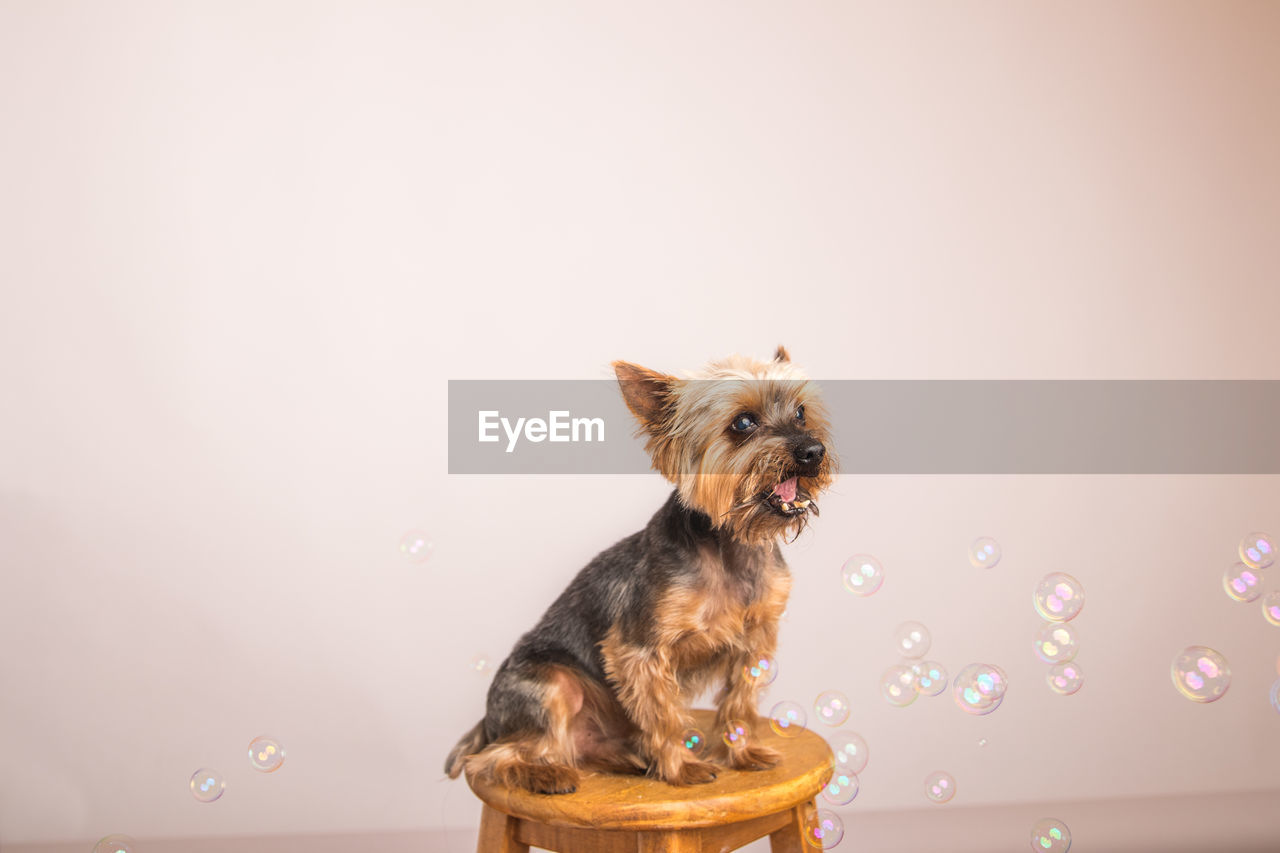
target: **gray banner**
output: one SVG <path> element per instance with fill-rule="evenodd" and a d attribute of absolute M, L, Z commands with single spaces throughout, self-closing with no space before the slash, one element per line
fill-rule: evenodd
<path fill-rule="evenodd" d="M 1145 381 L 877 381 L 841 380 L 816 382 L 831 417 L 835 449 L 845 474 L 1280 474 L 1280 381 Z M 614 380 L 544 381 L 449 381 L 449 474 L 636 474 L 652 470 L 641 439 Z"/>

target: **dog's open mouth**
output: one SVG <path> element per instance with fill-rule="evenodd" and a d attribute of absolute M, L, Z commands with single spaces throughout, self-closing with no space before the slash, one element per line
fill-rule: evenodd
<path fill-rule="evenodd" d="M 800 487 L 796 476 L 792 476 L 774 485 L 773 489 L 763 496 L 763 500 L 778 513 L 787 516 L 799 515 L 808 511 L 811 501 Z"/>

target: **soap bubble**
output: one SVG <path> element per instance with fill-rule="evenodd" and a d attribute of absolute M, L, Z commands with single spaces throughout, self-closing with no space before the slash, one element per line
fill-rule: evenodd
<path fill-rule="evenodd" d="M 1276 556 L 1276 543 L 1271 537 L 1264 533 L 1251 533 L 1242 540 L 1239 546 L 1239 553 L 1242 561 L 1252 569 L 1265 569 L 1274 564 Z"/>
<path fill-rule="evenodd" d="M 746 747 L 750 738 L 750 733 L 746 723 L 740 720 L 730 720 L 726 722 L 722 737 L 723 742 L 732 749 L 740 749 Z"/>
<path fill-rule="evenodd" d="M 798 703 L 790 701 L 782 701 L 774 705 L 770 713 L 770 725 L 774 732 L 784 737 L 794 737 L 804 730 L 807 723 L 807 716 L 803 707 Z"/>
<path fill-rule="evenodd" d="M 836 813 L 826 809 L 817 809 L 806 818 L 804 836 L 807 846 L 817 849 L 832 849 L 840 843 L 844 836 L 844 829 L 843 822 Z"/>
<path fill-rule="evenodd" d="M 942 771 L 936 771 L 927 776 L 925 782 L 925 792 L 927 799 L 935 803 L 945 803 L 951 800 L 955 794 L 955 779 L 949 774 Z"/>
<path fill-rule="evenodd" d="M 910 621 L 898 625 L 894 632 L 894 643 L 899 653 L 904 657 L 910 659 L 918 659 L 923 657 L 928 651 L 931 645 L 931 636 L 926 626 L 918 622 Z"/>
<path fill-rule="evenodd" d="M 998 564 L 1002 556 L 1002 548 L 996 540 L 990 537 L 980 537 L 971 544 L 969 550 L 969 558 L 972 565 L 977 568 L 991 568 Z"/>
<path fill-rule="evenodd" d="M 1249 602 L 1257 599 L 1261 593 L 1260 578 L 1257 570 L 1249 567 L 1243 563 L 1237 562 L 1225 571 L 1223 577 L 1223 588 L 1227 595 L 1238 602 Z"/>
<path fill-rule="evenodd" d="M 1059 572 L 1046 575 L 1037 585 L 1033 598 L 1033 603 L 1037 613 L 1045 619 L 1054 622 L 1066 622 L 1076 617 L 1084 606 L 1085 599 L 1083 587 L 1078 580 L 1071 575 Z"/>
<path fill-rule="evenodd" d="M 753 682 L 762 687 L 770 685 L 776 680 L 778 673 L 778 667 L 776 662 L 773 658 L 765 656 L 756 657 L 751 663 L 744 666 L 743 676 L 748 682 Z"/>
<path fill-rule="evenodd" d="M 1001 703 L 1007 687 L 1007 679 L 1002 669 L 993 665 L 981 663 L 974 663 L 966 666 L 958 673 L 953 682 L 953 695 L 958 706 L 967 713 L 974 715 L 986 715 L 997 709 Z"/>
<path fill-rule="evenodd" d="M 884 579 L 884 571 L 880 562 L 873 556 L 866 554 L 858 554 L 849 558 L 842 567 L 843 582 L 846 589 L 850 592 L 862 597 L 870 596 L 880 588 Z"/>
<path fill-rule="evenodd" d="M 1192 646 L 1185 649 L 1175 657 L 1171 666 L 1171 677 L 1176 688 L 1183 696 L 1194 701 L 1204 703 L 1216 701 L 1226 693 L 1230 685 L 1231 671 L 1228 662 L 1220 652 L 1204 646 Z"/>
<path fill-rule="evenodd" d="M 411 562 L 418 563 L 426 562 L 430 557 L 435 545 L 426 534 L 418 530 L 412 530 L 404 534 L 401 539 L 399 548 L 401 555 Z"/>
<path fill-rule="evenodd" d="M 1272 707 L 1278 712 L 1280 712 L 1280 678 L 1271 685 L 1269 696 Z"/>
<path fill-rule="evenodd" d="M 945 668 L 939 663 L 935 661 L 923 661 L 912 665 L 911 668 L 914 675 L 916 689 L 919 693 L 930 696 L 935 696 L 946 690 L 948 682 L 948 674 Z"/>
<path fill-rule="evenodd" d="M 116 834 L 104 837 L 95 844 L 92 853 L 135 853 L 136 843 L 130 836 Z"/>
<path fill-rule="evenodd" d="M 1058 663 L 1072 660 L 1078 652 L 1078 639 L 1075 630 L 1069 624 L 1051 622 L 1043 624 L 1035 636 L 1035 652 L 1040 659 L 1048 663 Z"/>
<path fill-rule="evenodd" d="M 848 719 L 850 712 L 849 701 L 845 695 L 837 691 L 829 690 L 819 694 L 814 703 L 814 707 L 818 720 L 833 727 L 841 725 Z"/>
<path fill-rule="evenodd" d="M 1033 824 L 1031 835 L 1031 848 L 1038 853 L 1066 853 L 1071 845 L 1071 835 L 1066 825 L 1060 821 L 1052 818 L 1042 818 Z"/>
<path fill-rule="evenodd" d="M 706 749 L 706 739 L 702 731 L 696 728 L 687 728 L 681 736 L 681 744 L 683 749 L 693 756 L 700 756 L 704 754 Z"/>
<path fill-rule="evenodd" d="M 1078 665 L 1075 661 L 1055 664 L 1048 670 L 1047 681 L 1051 690 L 1062 695 L 1071 695 L 1079 690 L 1083 682 L 1083 674 Z"/>
<path fill-rule="evenodd" d="M 836 771 L 859 775 L 866 767 L 869 757 L 869 748 L 865 740 L 860 734 L 847 730 L 842 730 L 835 733 L 828 741 L 833 753 Z"/>
<path fill-rule="evenodd" d="M 860 783 L 856 774 L 845 772 L 837 769 L 821 793 L 824 800 L 833 805 L 838 806 L 848 805 L 855 799 L 859 791 Z"/>
<path fill-rule="evenodd" d="M 1274 626 L 1280 627 L 1280 590 L 1276 590 L 1268 594 L 1263 598 L 1262 603 L 1263 615 L 1267 622 Z"/>
<path fill-rule="evenodd" d="M 918 693 L 915 687 L 915 677 L 910 667 L 902 665 L 894 665 L 883 672 L 880 682 L 881 694 L 889 704 L 899 707 L 905 707 L 915 701 Z"/>
<path fill-rule="evenodd" d="M 279 742 L 269 737 L 261 736 L 252 740 L 249 745 L 248 754 L 251 765 L 259 771 L 269 773 L 278 770 L 282 765 L 285 758 L 285 752 Z"/>
<path fill-rule="evenodd" d="M 217 771 L 207 768 L 201 768 L 192 775 L 189 782 L 189 786 L 193 795 L 199 802 L 206 803 L 214 802 L 221 797 L 225 789 L 225 780 Z"/>

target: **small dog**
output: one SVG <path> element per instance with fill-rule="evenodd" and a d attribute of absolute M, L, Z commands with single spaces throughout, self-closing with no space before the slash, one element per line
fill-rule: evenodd
<path fill-rule="evenodd" d="M 768 363 L 733 355 L 683 379 L 619 361 L 613 365 L 626 404 L 639 422 L 654 467 L 677 487 L 646 527 L 595 556 L 498 668 L 488 693 L 486 715 L 450 752 L 444 769 L 454 779 L 463 771 L 544 794 L 576 791 L 580 770 L 640 773 L 680 786 L 715 780 L 718 765 L 700 760 L 684 746 L 682 735 L 690 726 L 687 703 L 715 681 L 724 682 L 717 699 L 717 726 L 756 725 L 759 682 L 750 675 L 751 664 L 774 654 L 779 622 L 792 580 L 777 545 L 788 535 L 797 536 L 817 509 L 814 498 L 832 482 L 835 460 L 827 449 L 829 428 L 817 393 L 781 347 Z M 751 742 L 729 749 L 715 737 L 717 761 L 734 769 L 765 769 L 777 763 L 778 753 Z"/>

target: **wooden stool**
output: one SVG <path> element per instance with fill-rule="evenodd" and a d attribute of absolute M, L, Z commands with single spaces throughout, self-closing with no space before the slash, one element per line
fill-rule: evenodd
<path fill-rule="evenodd" d="M 833 774 L 832 751 L 821 737 L 805 729 L 795 737 L 781 738 L 763 724 L 753 734 L 758 741 L 782 752 L 783 760 L 772 770 L 747 772 L 722 769 L 714 783 L 681 788 L 644 777 L 608 774 L 584 774 L 575 794 L 547 795 L 512 789 L 468 777 L 468 783 L 484 804 L 477 853 L 526 853 L 531 846 L 566 853 L 725 853 L 768 835 L 773 853 L 812 853 L 803 840 L 806 819 L 814 812 L 814 798 Z M 714 738 L 714 714 L 709 711 L 694 711 L 696 725 Z"/>

